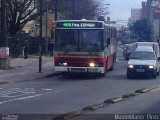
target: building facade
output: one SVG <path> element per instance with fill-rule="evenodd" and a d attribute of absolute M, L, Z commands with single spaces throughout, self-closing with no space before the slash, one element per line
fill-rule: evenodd
<path fill-rule="evenodd" d="M 133 23 L 137 21 L 142 19 L 142 9 L 136 8 L 132 8 L 131 11 L 131 15 L 130 22 Z"/>
<path fill-rule="evenodd" d="M 2 29 L 1 24 L 1 0 L 0 1 L 0 37 L 2 36 L 1 33 L 2 35 L 1 29 L 2 31 L 1 27 Z"/>
<path fill-rule="evenodd" d="M 147 12 L 148 16 L 148 23 L 151 29 L 151 41 L 154 41 L 159 42 L 160 40 L 160 0 L 147 0 L 147 4 L 148 8 Z"/>
<path fill-rule="evenodd" d="M 147 2 L 142 2 L 142 18 L 143 20 L 147 20 L 147 8 L 148 10 Z"/>

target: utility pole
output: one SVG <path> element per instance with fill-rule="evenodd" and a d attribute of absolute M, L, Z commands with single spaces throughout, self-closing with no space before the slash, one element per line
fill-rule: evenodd
<path fill-rule="evenodd" d="M 8 46 L 7 37 L 7 25 L 6 20 L 7 22 L 6 17 L 6 6 L 7 8 L 6 4 L 6 0 L 1 0 L 1 25 L 2 31 L 1 29 L 2 35 L 2 40 L 0 46 L 1 47 L 7 47 Z"/>
<path fill-rule="evenodd" d="M 40 6 L 40 36 L 39 49 L 39 73 L 43 72 L 42 71 L 42 5 L 43 1 L 42 3 L 43 0 L 39 0 Z"/>
<path fill-rule="evenodd" d="M 45 27 L 46 33 L 45 32 L 46 42 L 46 55 L 48 51 L 48 2 L 50 1 L 46 0 L 46 29 Z"/>
<path fill-rule="evenodd" d="M 57 5 L 58 1 L 56 0 L 55 1 L 55 21 L 57 21 Z"/>
<path fill-rule="evenodd" d="M 75 0 L 73 0 L 72 5 L 72 12 L 73 16 L 72 17 L 73 21 L 75 18 L 75 14 L 74 16 L 75 12 L 74 13 L 75 9 Z"/>
<path fill-rule="evenodd" d="M 9 69 L 10 65 L 9 59 L 9 55 L 8 40 L 8 36 L 7 21 L 7 5 L 6 0 L 1 0 L 1 35 L 2 39 L 0 39 L 0 69 Z"/>

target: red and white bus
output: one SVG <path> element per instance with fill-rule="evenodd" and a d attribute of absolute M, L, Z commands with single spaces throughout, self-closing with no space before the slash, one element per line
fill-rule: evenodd
<path fill-rule="evenodd" d="M 55 44 L 54 55 L 54 59 L 55 71 L 63 72 L 67 72 L 90 73 L 99 73 L 103 75 L 104 75 L 106 70 L 112 70 L 114 64 L 116 60 L 116 28 L 112 26 L 101 21 L 79 20 L 62 20 L 56 22 L 55 35 L 55 41 L 54 46 Z"/>

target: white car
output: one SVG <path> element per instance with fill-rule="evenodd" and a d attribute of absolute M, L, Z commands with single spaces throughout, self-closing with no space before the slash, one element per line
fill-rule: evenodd
<path fill-rule="evenodd" d="M 132 53 L 128 62 L 127 73 L 127 78 L 130 78 L 136 76 L 145 75 L 146 77 L 146 75 L 150 77 L 155 78 L 156 78 L 158 74 L 159 76 L 159 65 L 158 61 L 160 60 L 159 56 L 157 59 L 156 53 L 153 50 L 151 46 L 140 46 Z"/>

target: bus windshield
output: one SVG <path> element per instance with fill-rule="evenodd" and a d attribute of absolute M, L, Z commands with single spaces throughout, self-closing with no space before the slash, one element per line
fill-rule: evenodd
<path fill-rule="evenodd" d="M 56 42 L 55 46 L 55 50 L 59 51 L 70 52 L 99 52 L 103 50 L 103 47 L 102 30 L 78 30 L 76 29 L 72 30 L 60 29 L 56 31 L 56 35 L 55 38 Z"/>

